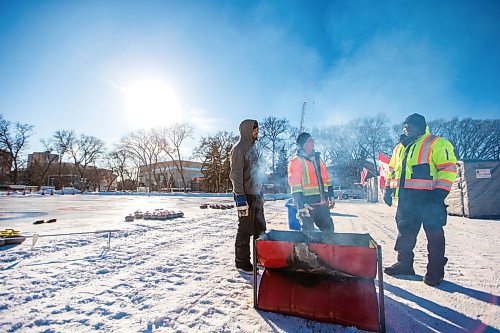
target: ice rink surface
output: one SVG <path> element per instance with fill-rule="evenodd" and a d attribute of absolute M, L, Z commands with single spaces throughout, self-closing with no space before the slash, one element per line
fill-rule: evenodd
<path fill-rule="evenodd" d="M 106 235 L 87 234 L 40 238 L 33 249 L 29 239 L 19 246 L 4 246 L 0 248 L 0 332 L 84 332 L 95 331 L 120 332 L 360 332 L 356 328 L 318 322 L 253 309 L 252 286 L 234 267 L 234 241 L 237 225 L 236 210 L 199 209 L 202 203 L 233 203 L 231 197 L 134 196 L 100 195 L 26 196 L 0 196 L 0 229 L 14 228 L 27 235 L 89 232 L 116 229 L 111 239 L 111 247 L 107 250 Z M 500 224 L 498 220 L 486 220 L 449 216 L 445 229 L 447 264 L 443 283 L 434 289 L 421 282 L 428 262 L 424 231 L 419 232 L 415 254 L 415 276 L 395 277 L 384 275 L 387 332 L 498 332 L 500 325 L 499 295 L 500 291 Z M 368 233 L 382 248 L 384 266 L 390 266 L 396 259 L 394 245 L 397 233 L 394 217 L 396 208 L 359 200 L 338 201 L 331 213 L 337 232 Z M 288 229 L 288 215 L 284 200 L 265 201 L 265 213 L 268 229 Z M 165 221 L 145 220 L 124 221 L 124 217 L 138 209 L 145 210 L 163 209 L 184 211 L 185 217 Z M 33 221 L 54 219 L 58 222 L 33 225 Z"/>
<path fill-rule="evenodd" d="M 143 212 L 152 211 L 156 209 L 177 210 L 184 212 L 186 217 L 195 217 L 202 216 L 208 212 L 199 208 L 202 203 L 221 203 L 230 204 L 234 203 L 231 197 L 156 196 L 114 195 L 25 195 L 27 196 L 18 195 L 14 196 L 0 196 L 0 229 L 11 228 L 25 232 L 53 233 L 58 232 L 83 232 L 104 229 L 119 229 L 126 230 L 134 226 L 124 223 L 125 216 L 139 209 Z M 46 220 L 57 218 L 57 223 L 45 223 L 37 225 L 32 225 L 36 220 Z"/>

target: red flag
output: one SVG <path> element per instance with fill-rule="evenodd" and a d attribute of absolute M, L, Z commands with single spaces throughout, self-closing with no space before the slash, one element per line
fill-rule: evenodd
<path fill-rule="evenodd" d="M 379 188 L 385 188 L 385 181 L 389 168 L 390 158 L 383 154 L 379 153 Z"/>
<path fill-rule="evenodd" d="M 362 172 L 361 170 L 361 175 L 360 182 L 362 186 L 365 186 L 366 184 L 366 178 L 368 174 L 368 170 L 367 168 L 363 168 Z"/>

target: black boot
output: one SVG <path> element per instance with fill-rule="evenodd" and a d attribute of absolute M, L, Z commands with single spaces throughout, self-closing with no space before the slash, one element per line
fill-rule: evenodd
<path fill-rule="evenodd" d="M 241 272 L 244 273 L 249 274 L 253 274 L 253 265 L 249 262 L 236 262 L 236 269 Z"/>
<path fill-rule="evenodd" d="M 448 260 L 446 257 L 445 257 L 438 260 L 429 258 L 429 262 L 427 266 L 427 272 L 423 280 L 424 283 L 430 286 L 436 286 L 440 284 L 443 280 L 444 276 L 444 267 Z"/>
<path fill-rule="evenodd" d="M 448 260 L 445 256 L 445 241 L 444 232 L 442 228 L 438 228 L 436 229 L 426 230 L 426 234 L 428 241 L 427 250 L 428 248 L 428 259 L 427 272 L 424 278 L 424 283 L 430 286 L 435 286 L 439 285 L 442 281 L 444 276 L 444 267 Z"/>
<path fill-rule="evenodd" d="M 397 262 L 391 266 L 384 269 L 384 272 L 388 275 L 394 276 L 395 275 L 415 275 L 415 272 L 412 264 L 401 262 L 399 261 Z"/>
<path fill-rule="evenodd" d="M 413 268 L 413 261 L 414 255 L 412 251 L 398 251 L 397 262 L 391 266 L 384 269 L 384 272 L 388 275 L 394 276 L 395 275 L 415 275 L 415 272 Z"/>

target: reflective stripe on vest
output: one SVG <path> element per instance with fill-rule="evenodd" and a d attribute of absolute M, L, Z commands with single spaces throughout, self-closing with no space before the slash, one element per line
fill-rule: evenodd
<path fill-rule="evenodd" d="M 439 179 L 436 181 L 436 185 L 435 188 L 446 189 L 444 190 L 450 191 L 452 186 L 453 182 L 450 181 L 445 179 Z"/>
<path fill-rule="evenodd" d="M 291 186 L 291 193 L 302 192 L 304 196 L 320 195 L 320 189 L 319 185 L 310 185 L 311 181 L 310 170 L 305 159 L 300 157 L 296 157 L 300 160 L 302 169 L 302 184 L 296 184 Z M 325 194 L 328 190 L 329 182 L 327 180 L 325 188 Z M 322 179 L 322 177 L 318 177 L 318 175 L 316 175 L 317 180 L 319 183 L 319 179 Z M 314 162 L 309 161 L 312 163 Z M 314 171 L 314 166 L 313 169 Z M 320 169 L 321 171 L 321 166 Z"/>
<path fill-rule="evenodd" d="M 457 168 L 456 163 L 444 163 L 440 164 L 437 164 L 436 167 L 439 171 L 444 172 L 452 172 L 456 173 L 457 172 Z"/>
<path fill-rule="evenodd" d="M 311 187 L 307 187 L 302 189 L 303 191 L 303 195 L 306 196 L 315 195 L 319 195 L 320 193 L 320 191 L 319 186 L 313 186 Z"/>
<path fill-rule="evenodd" d="M 404 187 L 409 189 L 428 190 L 432 190 L 435 188 L 436 184 L 437 183 L 433 180 L 415 179 L 406 179 L 405 182 Z"/>
<path fill-rule="evenodd" d="M 398 178 L 394 179 L 391 179 L 390 182 L 389 186 L 392 188 L 397 188 L 399 187 L 399 183 L 400 179 Z"/>
<path fill-rule="evenodd" d="M 309 173 L 309 169 L 306 162 L 305 163 L 305 159 L 301 158 L 299 158 L 301 162 L 302 166 L 302 181 L 303 185 L 306 185 L 311 183 L 310 175 Z"/>
<path fill-rule="evenodd" d="M 314 186 L 308 185 L 311 183 L 311 179 L 308 166 L 305 159 L 304 158 L 300 158 L 300 159 L 302 166 L 302 191 L 304 196 L 319 195 L 320 195 L 320 188 L 318 184 L 318 186 Z M 321 178 L 316 174 L 316 170 L 315 172 L 318 183 Z M 315 163 L 311 161 L 313 164 Z M 313 169 L 314 171 L 314 166 Z"/>
<path fill-rule="evenodd" d="M 291 185 L 291 193 L 294 194 L 292 193 L 302 192 L 302 186 L 299 184 L 294 184 L 296 185 Z"/>
<path fill-rule="evenodd" d="M 420 148 L 420 150 L 417 162 L 419 164 L 429 163 L 430 161 L 430 156 L 432 144 L 438 139 L 438 137 L 433 135 L 429 135 L 429 136 L 425 138 Z"/>

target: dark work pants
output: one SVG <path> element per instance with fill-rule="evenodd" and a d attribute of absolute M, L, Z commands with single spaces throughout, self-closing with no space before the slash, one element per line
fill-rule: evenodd
<path fill-rule="evenodd" d="M 314 223 L 322 231 L 334 231 L 334 226 L 333 221 L 330 214 L 330 210 L 328 205 L 312 205 L 313 209 L 310 213 L 312 217 L 304 217 L 300 218 L 302 221 L 302 229 L 305 231 L 309 231 L 314 229 Z"/>
<path fill-rule="evenodd" d="M 266 231 L 266 225 L 263 208 L 264 202 L 263 198 L 259 197 L 260 196 L 247 195 L 247 201 L 249 205 L 249 215 L 244 217 L 239 217 L 239 221 L 235 244 L 235 262 L 237 266 L 246 265 L 251 262 L 250 259 L 250 239 L 252 235 L 256 239 L 261 233 Z"/>
<path fill-rule="evenodd" d="M 447 217 L 446 206 L 442 203 L 429 201 L 425 202 L 420 202 L 404 201 L 399 203 L 396 214 L 396 219 L 398 235 L 394 249 L 398 252 L 398 261 L 405 265 L 412 266 L 414 257 L 413 251 L 421 225 L 423 226 L 428 242 L 427 246 L 429 263 L 428 267 L 428 271 L 435 272 L 442 271 L 447 260 L 445 257 L 445 239 L 443 227 L 447 221 Z M 436 274 L 442 276 L 442 273 Z"/>

